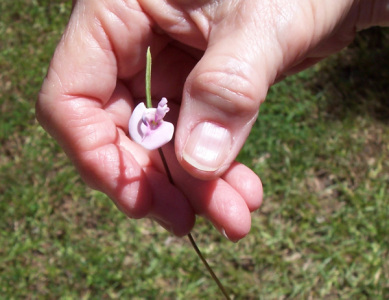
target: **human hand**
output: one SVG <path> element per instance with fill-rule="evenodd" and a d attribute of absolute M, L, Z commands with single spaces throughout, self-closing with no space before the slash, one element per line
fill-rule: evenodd
<path fill-rule="evenodd" d="M 124 213 L 133 218 L 151 217 L 176 235 L 184 235 L 192 229 L 196 214 L 205 216 L 222 232 L 235 241 L 245 236 L 250 228 L 250 212 L 258 208 L 262 200 L 261 182 L 251 170 L 234 161 L 256 118 L 259 106 L 271 84 L 283 76 L 300 70 L 346 45 L 352 40 L 356 25 L 370 22 L 357 18 L 362 0 L 356 4 L 351 1 L 256 1 L 252 0 L 230 1 L 150 1 L 102 1 L 80 0 L 75 3 L 69 23 L 54 55 L 37 104 L 37 117 L 44 128 L 55 137 L 73 162 L 88 185 L 107 194 Z M 128 138 L 128 121 L 134 106 L 145 98 L 144 87 L 145 52 L 148 45 L 152 48 L 153 58 L 152 92 L 155 101 L 167 96 L 172 111 L 169 115 L 172 122 L 177 122 L 175 144 L 165 146 L 164 151 L 177 186 L 169 184 L 158 155 L 142 148 Z"/>

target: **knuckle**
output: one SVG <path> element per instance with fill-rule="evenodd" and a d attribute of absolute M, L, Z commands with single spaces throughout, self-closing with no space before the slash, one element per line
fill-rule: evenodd
<path fill-rule="evenodd" d="M 239 115 L 245 115 L 258 110 L 261 98 L 256 86 L 249 77 L 241 72 L 236 72 L 232 70 L 224 70 L 220 71 L 209 71 L 198 74 L 192 83 L 192 90 L 196 95 L 194 96 L 210 105 L 228 113 Z"/>

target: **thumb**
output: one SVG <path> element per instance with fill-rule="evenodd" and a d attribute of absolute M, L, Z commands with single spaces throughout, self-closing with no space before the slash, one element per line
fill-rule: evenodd
<path fill-rule="evenodd" d="M 269 76 L 259 45 L 252 45 L 252 40 L 241 31 L 237 30 L 235 32 L 216 41 L 210 42 L 204 55 L 188 77 L 184 89 L 181 109 L 177 127 L 175 144 L 178 159 L 183 167 L 194 176 L 203 179 L 210 179 L 221 175 L 235 159 L 246 139 L 257 116 L 260 103 L 264 100 L 267 90 L 275 75 Z"/>

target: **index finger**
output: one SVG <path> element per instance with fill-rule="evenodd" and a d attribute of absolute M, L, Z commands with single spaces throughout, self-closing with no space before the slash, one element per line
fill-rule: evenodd
<path fill-rule="evenodd" d="M 151 22 L 136 3 L 121 1 L 92 1 L 84 0 L 76 3 L 66 30 L 56 50 L 40 93 L 36 109 L 38 119 L 44 128 L 55 137 L 75 164 L 86 182 L 93 187 L 107 193 L 129 216 L 141 217 L 148 213 L 152 197 L 142 166 L 148 164 L 148 157 L 127 139 L 117 124 L 123 122 L 123 118 L 130 116 L 132 103 L 131 95 L 126 88 L 117 84 L 118 78 L 130 77 L 143 68 L 145 50 L 150 41 L 158 42 L 153 36 L 150 28 Z M 114 116 L 105 109 L 114 102 L 121 103 L 121 116 Z"/>

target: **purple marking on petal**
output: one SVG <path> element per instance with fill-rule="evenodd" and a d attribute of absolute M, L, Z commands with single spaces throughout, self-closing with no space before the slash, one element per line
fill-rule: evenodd
<path fill-rule="evenodd" d="M 174 127 L 172 123 L 163 121 L 162 122 L 159 127 L 155 130 L 151 130 L 150 132 L 143 140 L 140 144 L 145 148 L 149 150 L 153 150 L 158 148 L 164 145 L 169 142 L 172 138 L 173 137 Z"/>
<path fill-rule="evenodd" d="M 154 122 L 155 120 L 156 111 L 158 111 L 154 108 L 146 108 L 146 109 L 143 114 L 142 119 L 142 120 L 145 125 L 148 124 L 148 126 Z"/>

